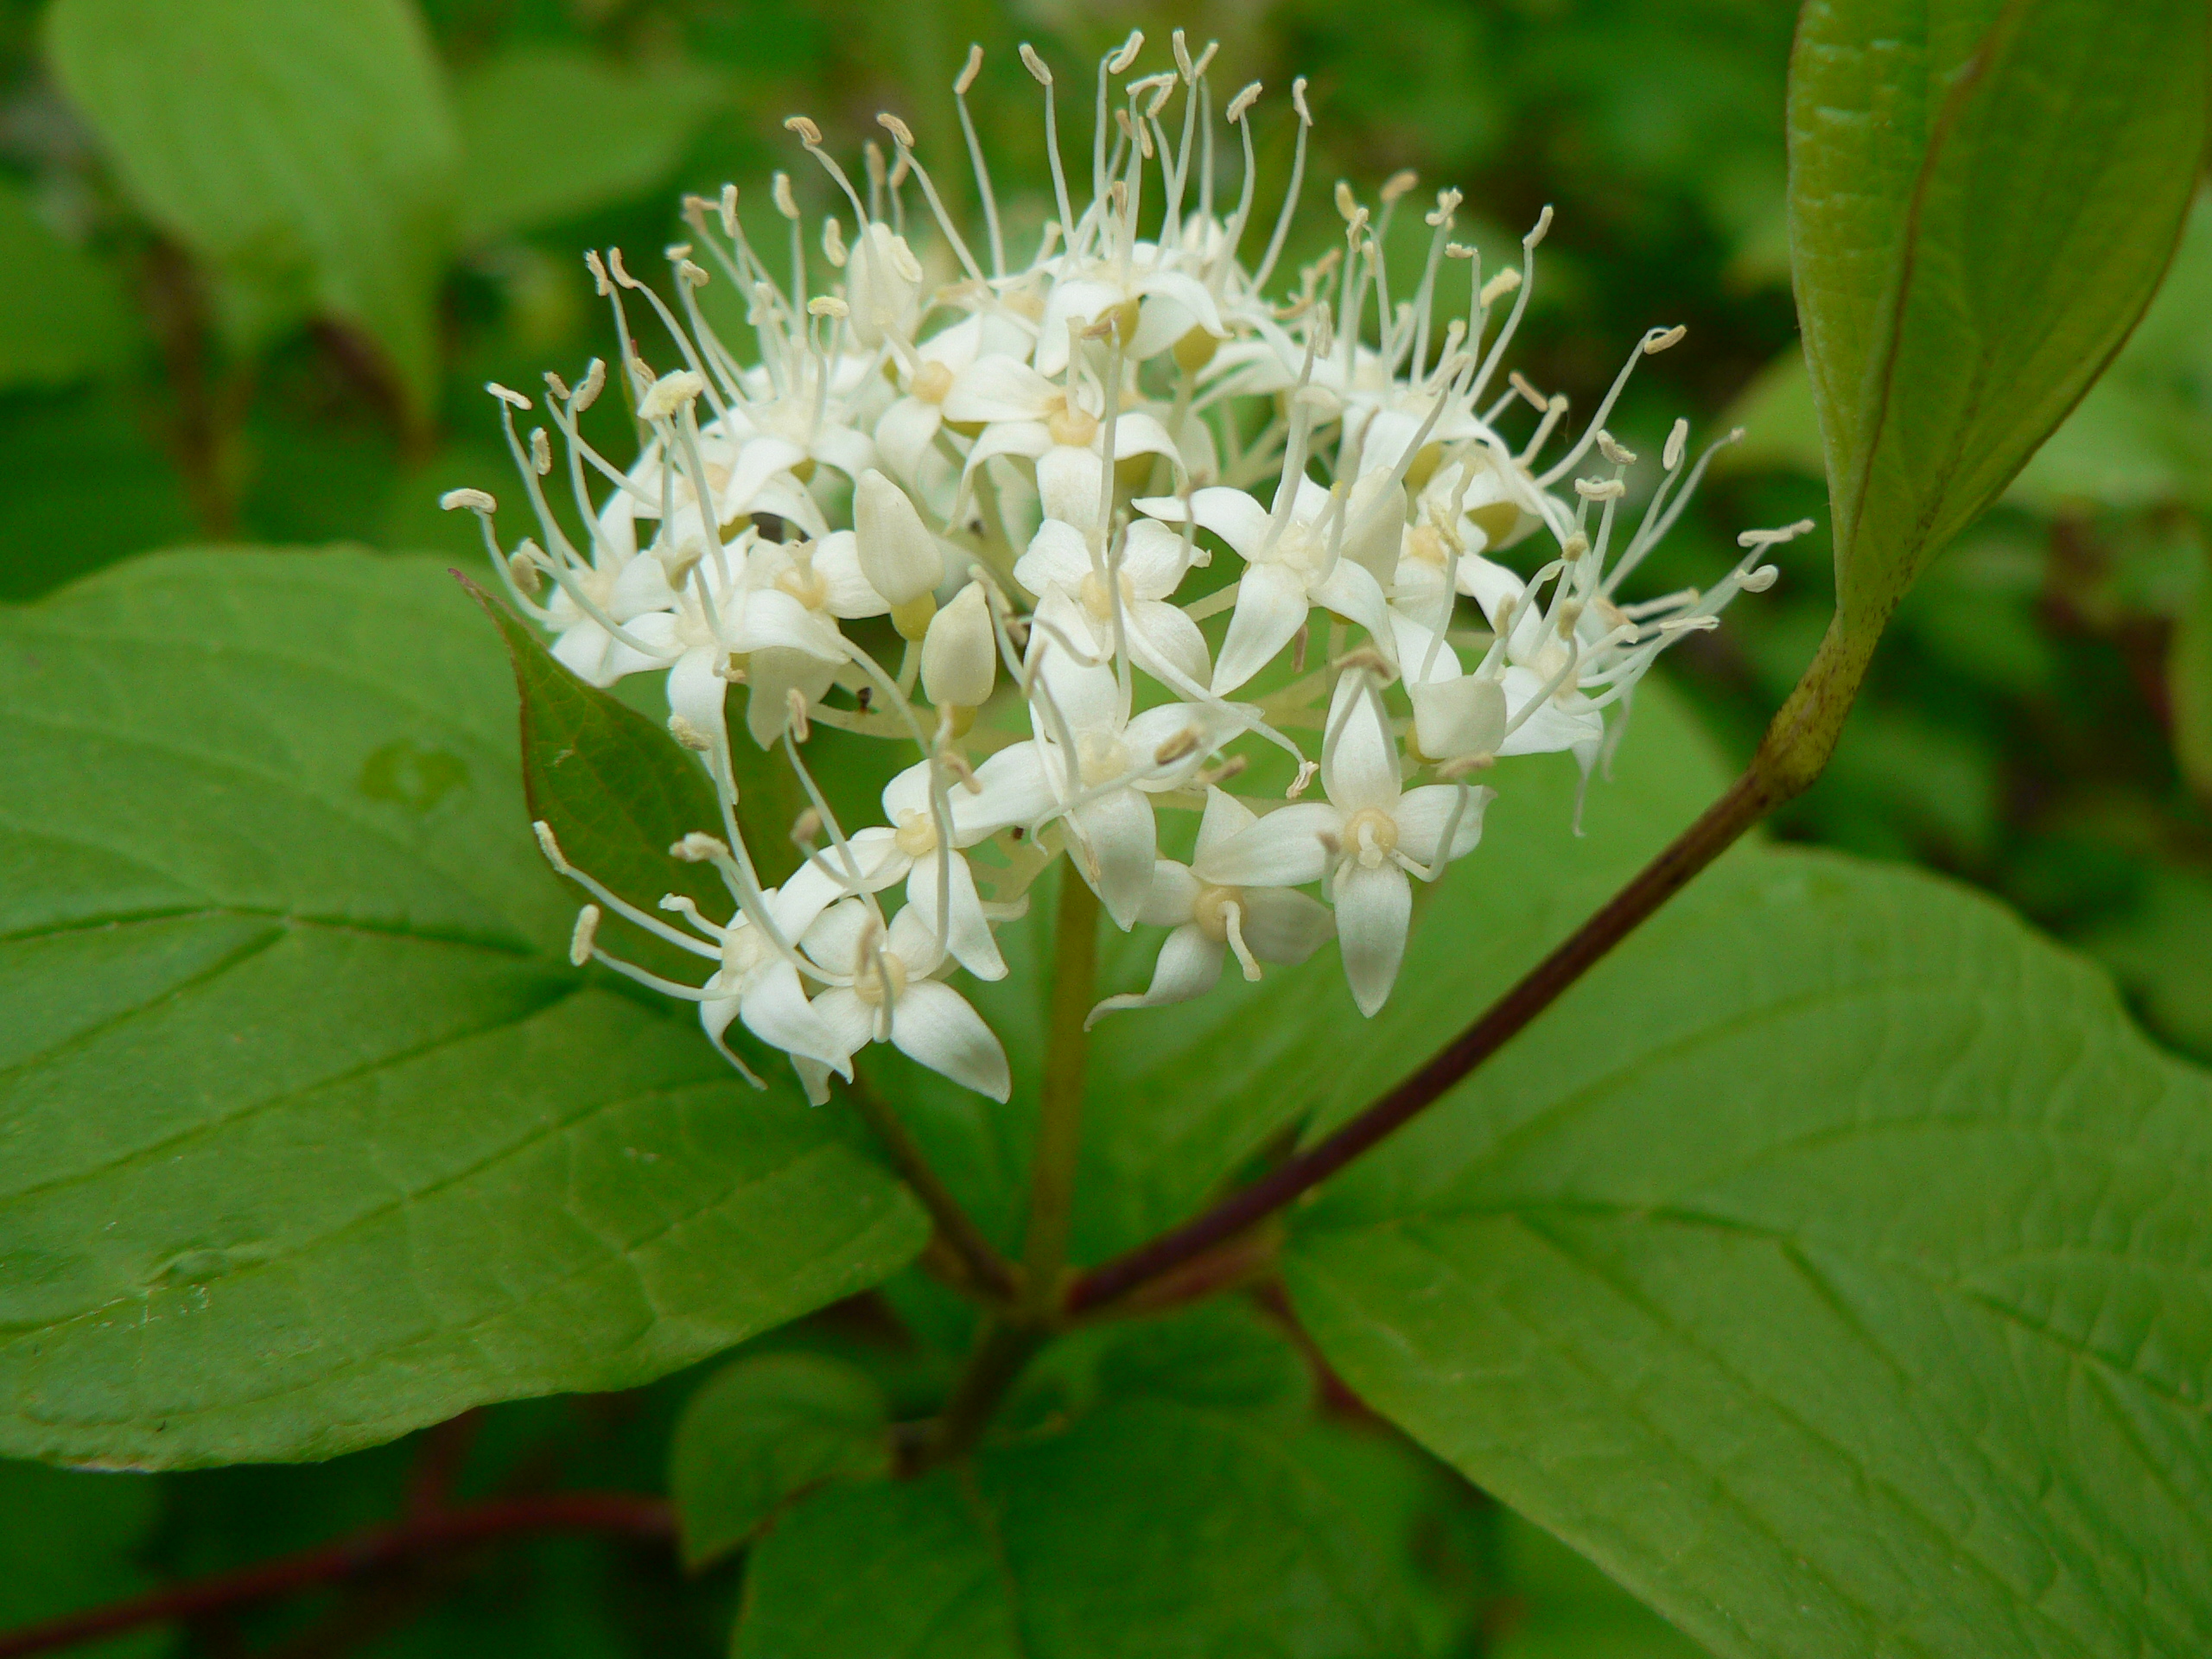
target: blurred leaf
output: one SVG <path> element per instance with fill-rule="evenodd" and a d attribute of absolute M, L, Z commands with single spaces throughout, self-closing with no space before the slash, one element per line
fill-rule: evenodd
<path fill-rule="evenodd" d="M 791 1501 L 829 1480 L 888 1474 L 887 1408 L 880 1390 L 865 1372 L 819 1354 L 787 1351 L 742 1358 L 720 1371 L 695 1394 L 679 1421 L 671 1445 L 670 1484 L 681 1523 L 685 1556 L 695 1567 L 742 1546 Z"/>
<path fill-rule="evenodd" d="M 661 185 L 679 162 L 688 143 L 723 98 L 721 78 L 681 64 L 620 69 L 582 51 L 544 44 L 516 47 L 468 73 L 456 86 L 456 103 L 462 146 L 461 221 L 463 236 L 472 243 L 554 224 L 633 199 Z"/>
<path fill-rule="evenodd" d="M 147 426 L 148 416 L 121 385 L 98 383 L 60 393 L 22 394 L 0 399 L 0 601 L 29 599 L 132 553 L 189 537 L 196 528 L 181 474 Z"/>
<path fill-rule="evenodd" d="M 1804 353 L 1794 347 L 1770 361 L 1735 398 L 1722 418 L 1726 425 L 1744 429 L 1745 440 L 1717 454 L 1713 470 L 1722 474 L 1769 468 L 1802 472 L 1818 477 L 1826 462 Z"/>
<path fill-rule="evenodd" d="M 0 620 L 0 1032 L 1 1446 L 18 1455 L 160 1466 L 333 1455 L 500 1397 L 638 1384 L 877 1281 L 919 1251 L 927 1224 L 838 1115 L 742 1088 L 690 1022 L 596 987 L 565 963 L 569 904 L 532 847 L 514 779 L 512 691 L 484 624 L 442 572 L 421 562 L 297 551 L 179 553 L 137 562 Z"/>
<path fill-rule="evenodd" d="M 1100 1324 L 1071 1332 L 1042 1353 L 1024 1375 L 1007 1416 L 1014 1421 L 1071 1414 L 1114 1399 L 1143 1396 L 1234 1414 L 1249 1422 L 1268 1418 L 1287 1426 L 1306 1420 L 1314 1397 L 1312 1367 L 1281 1324 L 1243 1300 L 1204 1301 L 1156 1319 Z"/>
<path fill-rule="evenodd" d="M 2150 301 L 2178 237 L 2205 142 L 2208 80 L 2202 0 L 2151 0 L 2116 10 L 2097 0 L 1809 0 L 1795 49 L 1789 105 L 1792 232 L 1805 345 L 1827 452 L 1841 615 L 1855 633 L 1875 632 L 1929 559 L 1993 499 L 2094 379 Z"/>
<path fill-rule="evenodd" d="M 113 274 L 92 255 L 62 239 L 39 218 L 28 194 L 14 182 L 0 178 L 0 387 L 60 385 L 122 365 L 136 349 L 135 321 L 124 307 L 121 289 Z"/>
<path fill-rule="evenodd" d="M 2205 946 L 2212 936 L 2212 880 L 2202 874 L 2145 859 L 2134 862 L 2143 880 L 2135 904 L 2126 912 L 2088 929 L 2077 943 L 2120 979 L 2154 1032 L 2199 1059 L 2212 1060 L 2212 954 Z"/>
<path fill-rule="evenodd" d="M 2193 601 L 2177 623 L 2171 645 L 2168 673 L 2175 754 L 2183 779 L 2199 796 L 2212 804 L 2212 566 L 2202 573 Z"/>
<path fill-rule="evenodd" d="M 2198 196 L 2167 277 L 2140 325 L 2081 405 L 2022 471 L 2012 496 L 2048 512 L 2089 505 L 2120 509 L 2152 507 L 2178 501 L 2212 509 L 2212 197 Z"/>
<path fill-rule="evenodd" d="M 1158 1659 L 1159 1655 L 1269 1655 L 1271 1659 L 1404 1659 L 1413 1636 L 1372 1542 L 1347 1524 L 1328 1493 L 1286 1456 L 1276 1435 L 1225 1414 L 1142 1398 L 1103 1407 L 1065 1432 L 976 1454 L 972 1472 L 940 1471 L 918 1481 L 832 1488 L 798 1507 L 750 1555 L 736 1659 Z"/>
<path fill-rule="evenodd" d="M 159 1510 L 160 1494 L 153 1482 L 138 1477 L 63 1471 L 22 1463 L 0 1462 L 0 1633 L 138 1593 L 148 1585 L 136 1561 Z M 164 1631 L 150 1630 L 96 1644 L 79 1644 L 70 1650 L 100 1659 L 138 1659 L 168 1650 L 174 1639 Z"/>
<path fill-rule="evenodd" d="M 441 73 L 412 6 L 395 0 L 55 0 L 47 16 L 48 48 L 61 85 L 109 149 L 124 186 L 154 222 L 214 266 L 234 339 L 253 350 L 315 309 L 358 326 L 381 351 L 414 416 L 428 415 L 439 382 L 435 302 L 451 239 L 459 145 Z"/>
<path fill-rule="evenodd" d="M 1733 855 L 1658 915 L 1471 1082 L 1294 1214 L 1285 1274 L 1306 1327 L 1358 1395 L 1487 1489 L 1564 1538 L 1719 1655 L 1800 1659 L 2196 1653 L 2212 1645 L 2212 1078 L 2160 1055 L 2129 1026 L 2105 977 L 1989 904 L 1930 877 L 1829 857 L 1755 849 Z"/>

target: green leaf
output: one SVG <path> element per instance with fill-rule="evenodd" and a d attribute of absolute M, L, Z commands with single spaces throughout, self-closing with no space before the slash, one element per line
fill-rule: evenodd
<path fill-rule="evenodd" d="M 1464 1087 L 1294 1215 L 1285 1272 L 1306 1328 L 1358 1395 L 1484 1487 L 1564 1538 L 1719 1655 L 1803 1659 L 2198 1653 L 2212 1644 L 2212 1079 L 2155 1052 L 2126 1020 L 2107 980 L 1990 904 L 1930 877 L 1827 856 L 1751 850 L 1734 855 L 1655 918 Z"/>
<path fill-rule="evenodd" d="M 514 669 L 522 715 L 522 773 L 529 820 L 547 822 L 569 863 L 647 911 L 669 892 L 687 894 L 710 916 L 728 917 L 734 902 L 711 867 L 675 860 L 669 850 L 689 832 L 722 833 L 719 805 L 705 772 L 664 728 L 615 697 L 582 681 L 551 658 L 537 634 L 480 587 L 462 580 L 498 628 Z M 621 941 L 615 953 L 681 978 L 696 969 L 696 961 L 612 913 L 607 918 L 607 942 Z"/>
<path fill-rule="evenodd" d="M 1230 1417 L 1160 1399 L 1109 1404 L 1060 1433 L 978 1455 L 970 1471 L 941 1471 L 918 1481 L 832 1488 L 796 1510 L 751 1555 L 734 1652 L 743 1659 L 1157 1659 L 1158 1655 L 1268 1655 L 1287 1659 L 1402 1659 L 1413 1637 L 1372 1542 L 1345 1523 L 1328 1492 L 1286 1455 L 1275 1433 Z"/>
<path fill-rule="evenodd" d="M 414 7 L 396 0 L 55 0 L 46 18 L 48 51 L 62 86 L 109 151 L 124 188 L 155 223 L 215 268 L 233 337 L 251 348 L 317 309 L 360 328 L 380 350 L 414 415 L 423 417 L 434 404 L 440 366 L 435 303 L 450 243 L 459 155 L 455 125 L 438 67 Z"/>
<path fill-rule="evenodd" d="M 158 1513 L 160 1495 L 154 1482 L 137 1477 L 57 1471 L 22 1463 L 0 1461 L 0 1633 L 132 1596 L 147 1588 L 147 1578 L 135 1560 Z M 130 1637 L 71 1649 L 99 1659 L 135 1659 L 167 1650 L 171 1641 L 161 1632 L 143 1631 Z"/>
<path fill-rule="evenodd" d="M 461 219 L 464 238 L 474 242 L 556 223 L 633 199 L 663 183 L 721 98 L 721 78 L 680 64 L 621 70 L 582 51 L 546 45 L 524 45 L 510 49 L 463 76 L 455 91 L 462 147 Z"/>
<path fill-rule="evenodd" d="M 1516 1612 L 1503 1635 L 1486 1652 L 1497 1659 L 1702 1659 L 1703 1649 L 1667 1624 L 1580 1557 L 1538 1529 L 1509 1513 L 1501 1529 L 1501 1565 Z"/>
<path fill-rule="evenodd" d="M 679 1009 L 604 988 L 566 965 L 569 900 L 539 861 L 516 785 L 509 677 L 475 610 L 434 564 L 346 553 L 194 552 L 137 561 L 0 620 L 0 1450 L 29 1457 L 162 1466 L 333 1455 L 497 1398 L 639 1383 L 880 1280 L 921 1249 L 925 1217 L 864 1151 L 847 1118 L 742 1087 Z"/>
<path fill-rule="evenodd" d="M 1930 558 L 1994 498 L 2083 394 L 2142 314 L 2172 253 L 2204 149 L 2208 80 L 2202 0 L 2152 0 L 2117 9 L 2095 0 L 1809 0 L 1801 20 L 1789 93 L 1790 210 L 1800 314 L 1828 462 L 1840 610 L 1849 629 L 1871 636 Z"/>
<path fill-rule="evenodd" d="M 128 360 L 137 345 L 135 321 L 124 308 L 120 285 L 105 265 L 60 237 L 40 219 L 29 195 L 14 182 L 0 179 L 0 387 L 58 386 L 113 369 Z"/>
<path fill-rule="evenodd" d="M 881 1390 L 865 1371 L 817 1353 L 788 1352 L 749 1357 L 732 1363 L 703 1385 L 689 1402 L 674 1433 L 671 1457 L 671 1489 L 681 1522 L 685 1558 L 696 1567 L 744 1545 L 793 1499 L 830 1480 L 887 1475 L 889 1468 L 888 1410 Z"/>
<path fill-rule="evenodd" d="M 2177 622 L 2171 645 L 2167 676 L 2171 700 L 2174 751 L 2183 779 L 2201 798 L 2212 802 L 2212 556 L 2209 556 L 2191 602 Z"/>

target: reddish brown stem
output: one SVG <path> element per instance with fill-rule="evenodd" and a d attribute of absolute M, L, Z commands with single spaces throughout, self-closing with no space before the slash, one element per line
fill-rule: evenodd
<path fill-rule="evenodd" d="M 49 1652 L 146 1626 L 182 1621 L 370 1573 L 438 1549 L 525 1535 L 554 1532 L 601 1532 L 660 1541 L 674 1538 L 675 1522 L 670 1505 L 659 1499 L 623 1493 L 569 1492 L 452 1509 L 367 1529 L 318 1548 L 243 1569 L 164 1588 L 132 1599 L 0 1635 L 0 1659 Z"/>

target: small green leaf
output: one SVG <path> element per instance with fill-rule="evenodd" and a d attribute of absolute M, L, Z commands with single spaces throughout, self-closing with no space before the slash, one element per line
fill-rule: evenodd
<path fill-rule="evenodd" d="M 17 1462 L 0 1462 L 0 1633 L 132 1596 L 149 1587 L 136 1560 L 160 1510 L 160 1494 L 154 1482 L 140 1477 L 58 1471 Z M 143 1631 L 128 1637 L 71 1649 L 95 1659 L 137 1659 L 168 1650 L 172 1642 L 162 1632 Z"/>
<path fill-rule="evenodd" d="M 675 1429 L 671 1454 L 671 1488 L 681 1523 L 685 1557 L 696 1567 L 743 1546 L 793 1499 L 830 1480 L 885 1475 L 889 1466 L 887 1407 L 881 1390 L 865 1372 L 842 1362 L 810 1352 L 786 1352 L 741 1358 L 720 1372 L 693 1395 Z"/>
<path fill-rule="evenodd" d="M 672 858 L 671 847 L 691 831 L 721 834 L 721 810 L 704 772 L 664 728 L 604 690 L 588 684 L 551 658 L 537 634 L 484 590 L 462 578 L 500 632 L 514 671 L 522 713 L 522 774 L 529 819 L 548 823 L 569 862 L 648 912 L 671 891 L 690 896 L 710 917 L 728 918 L 734 902 L 711 867 Z M 622 941 L 617 953 L 682 977 L 697 963 L 616 915 L 607 916 L 607 938 Z"/>
<path fill-rule="evenodd" d="M 400 0 L 55 0 L 46 18 L 48 49 L 60 84 L 109 150 L 124 187 L 152 220 L 215 268 L 234 338 L 251 348 L 316 309 L 359 327 L 381 350 L 413 413 L 426 416 L 435 401 L 439 369 L 434 305 L 451 240 L 459 143 L 442 75 L 416 10 Z"/>
<path fill-rule="evenodd" d="M 1559 1535 L 1716 1653 L 1735 1659 L 2138 1656 L 2212 1648 L 2212 1078 L 2160 1055 L 2128 1024 L 2106 978 L 1989 904 L 1930 877 L 1836 858 L 1749 849 L 1723 863 L 1638 932 L 1469 1083 L 1294 1214 L 1285 1274 L 1308 1331 L 1360 1396 L 1485 1488 Z"/>
<path fill-rule="evenodd" d="M 511 681 L 479 615 L 436 565 L 350 553 L 194 553 L 136 561 L 0 620 L 0 1448 L 13 1455 L 154 1466 L 331 1456 L 498 1398 L 642 1383 L 885 1278 L 920 1250 L 928 1226 L 842 1114 L 809 1110 L 788 1087 L 747 1090 L 678 1009 L 604 988 L 566 963 L 569 901 L 537 855 L 515 780 Z"/>
<path fill-rule="evenodd" d="M 663 183 L 721 99 L 721 78 L 678 64 L 623 70 L 581 51 L 543 45 L 512 48 L 462 77 L 455 91 L 462 149 L 461 218 L 463 237 L 475 242 L 556 223 L 633 199 Z"/>
<path fill-rule="evenodd" d="M 1106 1406 L 1062 1433 L 979 1454 L 969 1471 L 941 1471 L 917 1482 L 833 1487 L 801 1506 L 765 1537 L 749 1559 L 736 1659 L 1151 1659 L 1161 1655 L 1267 1655 L 1282 1659 L 1401 1659 L 1414 1649 L 1411 1631 L 1376 1549 L 1265 1428 L 1186 1405 L 1146 1398 Z"/>
<path fill-rule="evenodd" d="M 40 219 L 25 191 L 11 181 L 0 180 L 0 387 L 58 386 L 116 368 L 127 360 L 136 346 L 135 321 L 125 308 L 119 283 L 107 266 L 62 238 Z"/>
<path fill-rule="evenodd" d="M 2192 601 L 2177 622 L 2171 644 L 2168 671 L 2174 751 L 2183 779 L 2202 798 L 2212 803 L 2212 547 L 2208 547 L 2208 562 L 2199 578 Z"/>
<path fill-rule="evenodd" d="M 1828 462 L 1840 608 L 1848 629 L 1871 636 L 1929 560 L 1997 495 L 2094 380 L 2144 310 L 2165 269 L 2195 186 L 2206 130 L 2207 35 L 2202 0 L 2150 0 L 2117 9 L 2097 0 L 1810 0 L 1802 16 L 1789 92 L 1790 207 L 1800 314 Z"/>

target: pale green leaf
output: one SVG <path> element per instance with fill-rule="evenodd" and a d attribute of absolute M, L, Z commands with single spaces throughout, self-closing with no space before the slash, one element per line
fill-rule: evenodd
<path fill-rule="evenodd" d="M 878 1281 L 912 1257 L 927 1236 L 923 1216 L 862 1149 L 849 1118 L 743 1088 L 680 1007 L 611 991 L 566 963 L 571 903 L 538 860 L 519 794 L 509 671 L 478 611 L 436 565 L 342 552 L 175 554 L 131 563 L 0 619 L 0 1448 L 22 1456 L 151 1465 L 321 1456 L 385 1439 L 492 1398 L 639 1383 Z"/>
<path fill-rule="evenodd" d="M 1818 1659 L 2197 1654 L 2212 1635 L 2212 1079 L 2158 1054 L 2129 1026 L 2105 977 L 1985 901 L 1930 877 L 1827 856 L 1739 852 L 1656 918 L 1468 1084 L 1294 1215 L 1286 1274 L 1307 1328 L 1358 1395 L 1478 1483 L 1566 1539 L 1719 1655 Z"/>
<path fill-rule="evenodd" d="M 109 270 L 93 257 L 62 238 L 40 218 L 26 192 L 11 181 L 0 179 L 0 386 L 61 385 L 117 367 L 127 360 L 137 345 L 136 323 L 124 305 L 120 285 Z"/>
<path fill-rule="evenodd" d="M 1265 1427 L 1164 1399 L 1135 1399 L 1099 1408 L 1067 1430 L 979 1454 L 971 1471 L 942 1471 L 918 1481 L 832 1488 L 796 1510 L 750 1556 L 735 1649 L 738 1659 L 1157 1659 L 1165 1656 L 1266 1655 L 1284 1659 L 1402 1659 L 1413 1636 L 1376 1549 Z"/>
<path fill-rule="evenodd" d="M 1808 0 L 1798 33 L 1789 100 L 1790 202 L 1799 311 L 1827 458 L 1840 606 L 1849 628 L 1875 632 L 1928 561 L 1996 495 L 2095 379 L 2142 312 L 2164 272 L 2193 191 L 2207 125 L 2207 33 L 2202 0 L 2150 0 L 2117 9 L 2099 0 Z"/>
<path fill-rule="evenodd" d="M 411 409 L 420 416 L 435 403 L 438 371 L 435 300 L 452 236 L 459 149 L 448 94 L 418 15 L 405 0 L 56 0 L 47 16 L 47 48 L 61 86 L 104 143 L 128 193 L 156 224 L 216 269 L 218 297 L 245 343 L 260 343 L 314 309 L 356 325 L 379 347 Z"/>
<path fill-rule="evenodd" d="M 461 219 L 463 235 L 472 242 L 553 224 L 632 199 L 663 183 L 721 98 L 719 77 L 678 63 L 621 69 L 588 54 L 547 44 L 514 47 L 461 78 L 455 97 L 462 147 Z"/>
<path fill-rule="evenodd" d="M 744 1544 L 791 1501 L 829 1480 L 884 1475 L 889 1468 L 888 1408 L 881 1390 L 866 1372 L 818 1353 L 788 1352 L 753 1356 L 737 1361 L 710 1379 L 688 1402 L 671 1440 L 670 1480 L 688 1560 L 696 1565 L 718 1558 Z"/>

